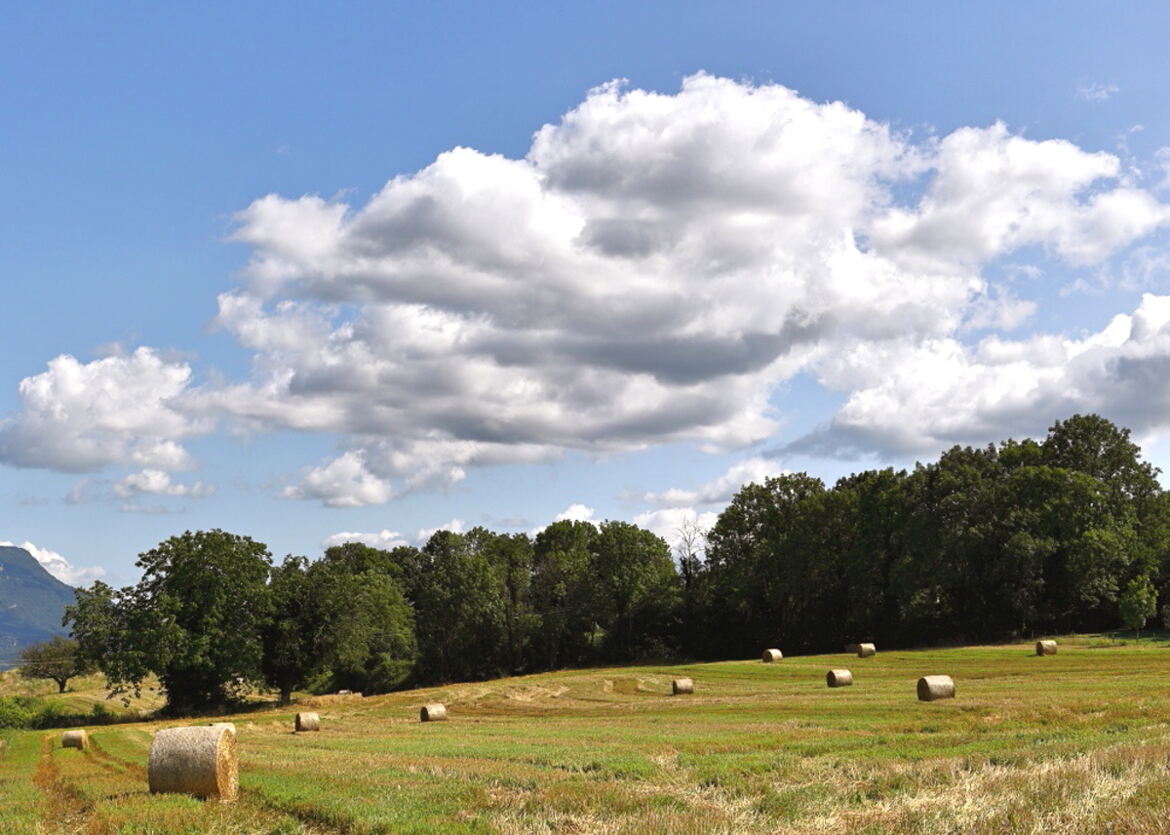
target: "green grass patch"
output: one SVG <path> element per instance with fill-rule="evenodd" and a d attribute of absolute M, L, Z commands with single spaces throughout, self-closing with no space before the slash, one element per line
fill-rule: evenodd
<path fill-rule="evenodd" d="M 1170 652 L 1161 642 L 1062 638 L 1058 656 L 1035 657 L 1030 644 L 881 653 L 867 660 L 843 655 L 786 658 L 775 665 L 749 661 L 562 672 L 315 705 L 323 720 L 321 733 L 293 734 L 289 708 L 238 715 L 242 797 L 235 805 L 210 804 L 179 796 L 151 796 L 146 792 L 145 768 L 152 730 L 179 722 L 95 727 L 89 752 L 60 751 L 56 734 L 15 733 L 0 766 L 0 832 L 52 831 L 51 815 L 63 816 L 79 832 L 357 833 L 440 832 L 736 832 L 837 831 L 895 833 L 1041 831 L 1138 833 L 1170 831 Z M 917 676 L 942 672 L 955 678 L 958 698 L 927 704 L 915 700 Z M 433 700 L 448 704 L 449 723 L 419 724 L 417 706 Z M 829 667 L 849 667 L 855 686 L 829 691 L 822 676 Z M 683 674 L 696 680 L 694 696 L 670 696 L 670 679 Z"/>

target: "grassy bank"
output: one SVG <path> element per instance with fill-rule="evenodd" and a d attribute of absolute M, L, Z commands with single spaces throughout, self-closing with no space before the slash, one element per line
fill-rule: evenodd
<path fill-rule="evenodd" d="M 95 727 L 91 751 L 60 750 L 57 731 L 12 734 L 0 771 L 0 832 L 774 832 L 1170 832 L 1170 649 L 1163 643 L 1063 638 L 1058 656 L 1039 658 L 1023 645 L 880 653 L 869 659 L 840 655 L 788 658 L 773 665 L 753 661 L 564 672 L 395 694 L 356 701 L 320 701 L 321 733 L 293 735 L 291 710 L 269 710 L 238 717 L 242 800 L 229 807 L 146 793 L 144 768 L 152 730 L 176 722 Z M 954 700 L 920 704 L 914 694 L 918 675 L 951 674 L 959 690 Z M 417 722 L 417 706 L 426 701 L 446 701 L 452 721 L 425 725 Z M 828 690 L 823 675 L 832 666 L 854 672 L 854 687 Z M 670 697 L 670 679 L 681 674 L 695 679 L 695 695 Z"/>

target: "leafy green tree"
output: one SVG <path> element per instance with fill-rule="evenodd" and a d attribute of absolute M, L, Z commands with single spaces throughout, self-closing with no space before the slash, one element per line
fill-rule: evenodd
<path fill-rule="evenodd" d="M 1126 625 L 1135 630 L 1140 641 L 1140 631 L 1145 625 L 1149 617 L 1153 616 L 1157 610 L 1157 599 L 1156 592 L 1148 576 L 1140 575 L 1129 582 L 1120 597 L 1118 603 L 1121 616 Z"/>
<path fill-rule="evenodd" d="M 608 627 L 607 642 L 611 657 L 624 661 L 648 654 L 661 654 L 674 648 L 670 646 L 677 628 L 676 620 L 680 601 L 680 586 L 678 576 L 666 542 L 651 532 L 625 522 L 607 521 L 602 524 L 591 544 L 593 555 L 593 570 L 598 586 L 599 620 Z"/>
<path fill-rule="evenodd" d="M 1117 426 L 1099 415 L 1092 414 L 1075 416 L 1054 424 L 1042 446 L 1045 463 L 1089 475 L 1108 485 L 1115 498 L 1145 501 L 1158 493 L 1157 469 L 1141 459 L 1140 448 L 1130 440 L 1130 430 Z"/>
<path fill-rule="evenodd" d="M 517 674 L 523 669 L 533 634 L 539 622 L 539 618 L 532 609 L 531 591 L 534 557 L 532 543 L 526 534 L 499 534 L 478 526 L 464 535 L 472 550 L 485 558 L 491 567 L 497 594 L 502 601 L 506 644 L 502 648 L 507 672 Z"/>
<path fill-rule="evenodd" d="M 598 531 L 592 523 L 563 519 L 548 526 L 536 536 L 533 548 L 533 571 L 529 588 L 533 611 L 538 623 L 532 643 L 535 664 L 545 669 L 553 669 L 570 664 L 585 664 L 594 659 L 596 647 L 593 638 L 598 628 L 595 606 L 596 589 L 593 581 L 591 544 Z"/>
<path fill-rule="evenodd" d="M 204 709 L 236 699 L 242 688 L 262 680 L 263 627 L 269 617 L 271 599 L 267 583 L 271 558 L 264 544 L 216 529 L 174 536 L 141 555 L 136 564 L 144 572 L 138 584 L 115 592 L 98 583 L 91 592 L 78 595 L 78 604 L 67 609 L 66 618 L 86 654 L 98 653 L 98 665 L 116 692 L 137 691 L 146 675 L 156 673 L 166 693 L 170 712 L 179 713 Z"/>
<path fill-rule="evenodd" d="M 497 675 L 506 668 L 507 631 L 505 605 L 488 559 L 473 548 L 465 536 L 447 531 L 437 531 L 422 550 L 423 558 L 415 603 L 415 614 L 420 652 L 418 669 L 422 680 L 429 682 L 482 679 Z"/>
<path fill-rule="evenodd" d="M 46 679 L 54 681 L 57 685 L 60 693 L 64 693 L 69 679 L 76 676 L 85 674 L 93 669 L 92 663 L 83 656 L 77 641 L 59 636 L 54 636 L 47 641 L 36 643 L 25 648 L 20 652 L 18 673 L 24 679 Z"/>
<path fill-rule="evenodd" d="M 761 645 L 769 646 L 803 638 L 798 631 L 811 589 L 804 580 L 820 554 L 810 554 L 801 538 L 810 535 L 807 500 L 825 490 L 822 482 L 802 472 L 768 479 L 762 484 L 749 484 L 739 490 L 707 536 L 706 560 L 710 583 L 710 622 L 723 625 L 713 637 L 711 655 L 753 655 Z"/>
<path fill-rule="evenodd" d="M 330 548 L 322 559 L 311 564 L 304 557 L 290 557 L 272 571 L 270 585 L 274 613 L 264 631 L 264 673 L 268 685 L 279 688 L 281 703 L 287 703 L 293 690 L 302 687 L 316 677 L 327 673 L 327 685 L 375 693 L 397 688 L 410 677 L 417 654 L 413 613 L 395 577 L 401 572 L 388 553 L 356 542 Z"/>
<path fill-rule="evenodd" d="M 119 593 L 103 581 L 96 581 L 89 589 L 78 588 L 74 590 L 76 603 L 67 607 L 62 624 L 71 627 L 71 633 L 78 645 L 78 652 L 84 663 L 100 669 L 110 678 L 107 668 L 112 667 L 116 661 L 129 659 L 130 654 L 122 644 L 125 615 L 114 603 Z M 130 670 L 114 672 L 113 680 L 128 680 L 134 677 Z M 141 677 L 150 672 L 143 669 Z M 136 669 L 141 665 L 131 664 Z"/>
<path fill-rule="evenodd" d="M 412 675 L 417 654 L 414 615 L 397 580 L 388 570 L 377 549 L 367 549 L 360 559 L 340 558 L 330 549 L 325 558 L 310 565 L 307 572 L 314 651 L 324 667 L 331 671 L 334 686 L 372 693 L 383 692 L 397 688 Z"/>
<path fill-rule="evenodd" d="M 281 565 L 272 567 L 269 586 L 272 609 L 272 616 L 265 625 L 262 632 L 263 645 L 262 668 L 265 682 L 278 690 L 281 705 L 289 703 L 293 690 L 303 687 L 324 665 L 315 645 L 319 627 L 314 616 L 313 591 L 308 574 L 308 560 L 303 557 L 288 556 Z"/>

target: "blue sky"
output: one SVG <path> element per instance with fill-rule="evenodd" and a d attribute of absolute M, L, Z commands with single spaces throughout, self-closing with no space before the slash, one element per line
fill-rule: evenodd
<path fill-rule="evenodd" d="M 1033 435 L 1076 411 L 1098 411 L 1131 427 L 1153 461 L 1170 466 L 1170 327 L 1170 113 L 1165 106 L 1170 9 L 1159 3 L 534 3 L 369 4 L 28 4 L 7 9 L 0 33 L 0 271 L 7 314 L 0 360 L 0 540 L 28 544 L 64 578 L 133 581 L 135 555 L 183 529 L 220 527 L 268 542 L 273 552 L 315 554 L 342 532 L 390 544 L 452 522 L 528 531 L 563 515 L 636 520 L 668 535 L 685 518 L 708 522 L 742 481 L 800 468 L 829 480 L 862 467 L 911 464 L 951 445 Z"/>

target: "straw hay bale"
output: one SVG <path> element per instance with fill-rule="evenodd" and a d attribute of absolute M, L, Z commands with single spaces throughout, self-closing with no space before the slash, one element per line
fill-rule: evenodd
<path fill-rule="evenodd" d="M 847 686 L 851 686 L 853 683 L 852 673 L 846 669 L 832 669 L 826 675 L 826 683 L 828 687 L 833 688 Z"/>
<path fill-rule="evenodd" d="M 876 654 L 876 648 L 874 643 L 860 643 L 856 645 L 857 647 L 857 656 L 861 658 L 871 657 Z"/>
<path fill-rule="evenodd" d="M 65 731 L 62 735 L 61 742 L 62 748 L 75 748 L 83 750 L 87 748 L 88 744 L 88 735 L 86 731 L 82 729 L 80 730 L 71 730 Z"/>
<path fill-rule="evenodd" d="M 694 694 L 694 684 L 692 678 L 680 678 L 672 680 L 672 691 L 673 695 L 690 694 Z"/>
<path fill-rule="evenodd" d="M 216 723 L 210 723 L 208 727 L 218 728 L 222 728 L 228 731 L 235 740 L 237 734 L 237 730 L 235 724 L 230 722 L 218 722 Z"/>
<path fill-rule="evenodd" d="M 420 722 L 446 721 L 448 717 L 446 706 L 440 703 L 431 703 L 423 706 L 420 710 Z"/>
<path fill-rule="evenodd" d="M 148 758 L 148 780 L 150 793 L 183 793 L 206 799 L 224 802 L 234 801 L 238 795 L 238 765 L 235 738 L 225 727 L 202 726 L 172 728 L 159 731 L 155 736 Z"/>
<path fill-rule="evenodd" d="M 1057 654 L 1057 643 L 1053 640 L 1041 640 L 1036 643 L 1036 655 L 1040 656 Z"/>
<path fill-rule="evenodd" d="M 301 732 L 320 731 L 320 722 L 319 715 L 314 712 L 298 712 L 295 717 L 295 732 Z"/>
<path fill-rule="evenodd" d="M 778 661 L 783 658 L 782 652 L 778 649 L 773 648 L 771 649 L 767 649 L 763 652 L 762 659 L 763 662 L 768 663 Z"/>
<path fill-rule="evenodd" d="M 917 683 L 917 694 L 919 700 L 928 701 L 955 697 L 955 685 L 951 677 L 943 675 L 921 677 Z"/>

